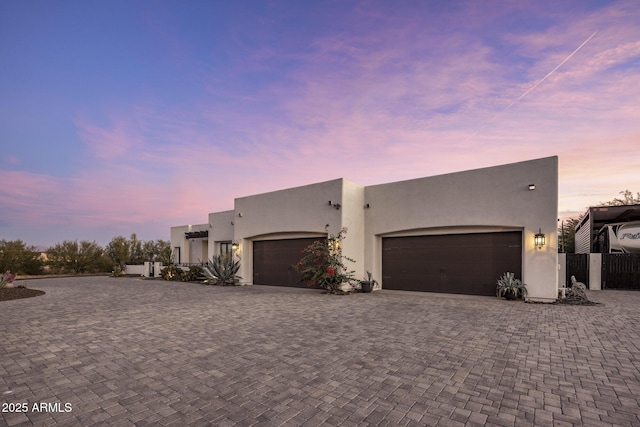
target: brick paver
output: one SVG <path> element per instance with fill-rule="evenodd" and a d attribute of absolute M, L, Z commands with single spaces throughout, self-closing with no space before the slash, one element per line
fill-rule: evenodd
<path fill-rule="evenodd" d="M 528 304 L 483 297 L 389 291 L 333 297 L 314 290 L 271 287 L 217 287 L 149 280 L 93 277 L 31 280 L 27 286 L 46 291 L 44 296 L 0 303 L 0 425 L 17 426 L 37 425 L 296 426 L 425 426 L 491 425 L 640 426 L 640 292 L 624 291 L 590 292 L 590 298 L 605 304 L 597 306 L 568 306 Z M 28 404 L 27 412 L 16 412 L 9 404 Z"/>

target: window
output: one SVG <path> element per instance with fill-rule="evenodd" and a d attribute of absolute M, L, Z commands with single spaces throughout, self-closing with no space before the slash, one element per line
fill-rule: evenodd
<path fill-rule="evenodd" d="M 220 253 L 221 255 L 230 254 L 232 251 L 232 242 L 228 241 L 230 242 L 221 242 L 220 245 Z"/>

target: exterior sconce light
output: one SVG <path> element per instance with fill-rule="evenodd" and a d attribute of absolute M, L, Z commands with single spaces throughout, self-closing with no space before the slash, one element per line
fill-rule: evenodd
<path fill-rule="evenodd" d="M 341 204 L 339 203 L 334 203 L 333 201 L 329 200 L 328 204 L 333 207 L 337 210 L 339 210 L 341 208 Z"/>
<path fill-rule="evenodd" d="M 370 208 L 370 204 L 368 203 L 367 202 L 364 206 L 365 209 L 369 209 Z"/>
<path fill-rule="evenodd" d="M 530 184 L 529 183 L 528 188 L 530 191 L 535 190 L 536 187 L 535 184 Z"/>
<path fill-rule="evenodd" d="M 234 253 L 238 253 L 240 250 L 240 244 L 237 242 L 233 242 L 231 246 L 232 246 L 232 250 Z"/>
<path fill-rule="evenodd" d="M 535 246 L 539 249 L 541 249 L 543 245 L 544 246 L 546 242 L 546 238 L 545 234 L 541 232 L 541 228 L 539 228 L 539 232 L 534 236 L 534 240 Z"/>
<path fill-rule="evenodd" d="M 238 217 L 243 217 L 243 213 L 241 212 L 239 212 L 238 215 Z"/>

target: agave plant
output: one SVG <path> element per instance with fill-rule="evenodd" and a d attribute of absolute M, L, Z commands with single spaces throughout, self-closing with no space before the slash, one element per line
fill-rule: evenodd
<path fill-rule="evenodd" d="M 202 271 L 206 278 L 205 283 L 209 284 L 228 285 L 233 285 L 236 283 L 236 279 L 242 279 L 237 273 L 240 267 L 240 261 L 233 261 L 233 257 L 227 254 L 220 254 L 222 255 L 213 256 L 211 260 L 202 265 Z"/>
<path fill-rule="evenodd" d="M 507 299 L 512 299 L 523 298 L 527 296 L 527 292 L 526 285 L 519 280 L 515 278 L 515 274 L 510 272 L 505 272 L 503 276 L 498 279 L 497 284 L 496 293 L 498 297 L 503 297 L 503 296 Z"/>

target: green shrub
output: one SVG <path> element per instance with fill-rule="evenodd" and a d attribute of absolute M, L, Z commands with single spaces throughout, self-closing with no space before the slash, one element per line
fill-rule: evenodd
<path fill-rule="evenodd" d="M 196 265 L 190 265 L 188 271 L 183 272 L 181 280 L 187 282 L 194 282 L 198 281 L 205 280 L 205 277 L 201 266 Z"/>
<path fill-rule="evenodd" d="M 161 270 L 161 277 L 165 280 L 170 280 L 179 281 L 183 280 L 184 272 L 182 269 L 174 265 L 169 265 Z"/>

